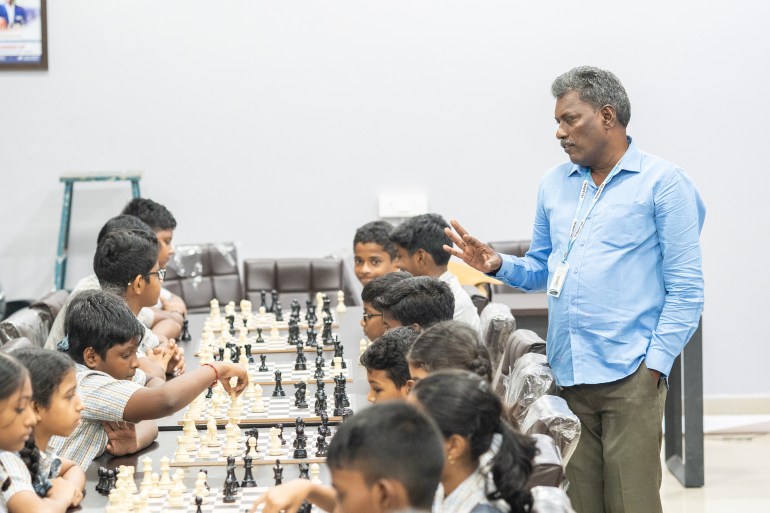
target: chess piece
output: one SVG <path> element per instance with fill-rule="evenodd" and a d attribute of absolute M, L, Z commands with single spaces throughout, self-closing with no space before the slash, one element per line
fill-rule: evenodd
<path fill-rule="evenodd" d="M 298 464 L 299 470 L 299 478 L 301 479 L 305 479 L 309 480 L 309 464 L 304 462 Z"/>
<path fill-rule="evenodd" d="M 143 464 L 142 471 L 143 469 L 143 479 L 140 488 L 142 492 L 148 491 L 152 486 L 152 459 L 148 456 L 142 460 Z"/>
<path fill-rule="evenodd" d="M 181 481 L 181 474 L 175 474 L 174 477 L 173 484 L 168 494 L 168 505 L 173 508 L 178 508 L 184 506 L 183 499 L 183 495 L 185 490 L 183 485 Z"/>
<path fill-rule="evenodd" d="M 266 409 L 263 400 L 263 391 L 262 387 L 258 384 L 254 383 L 253 386 L 254 394 L 254 398 L 252 402 L 251 411 L 255 413 L 261 413 L 266 411 Z"/>
<path fill-rule="evenodd" d="M 323 326 L 322 337 L 321 335 L 323 345 L 330 345 L 332 342 L 332 317 L 324 317 L 323 322 Z"/>
<path fill-rule="evenodd" d="M 306 363 L 306 359 L 304 355 L 304 346 L 301 342 L 296 345 L 296 354 L 297 354 L 294 367 L 295 370 L 307 370 Z"/>
<path fill-rule="evenodd" d="M 185 317 L 183 321 L 182 332 L 180 338 L 183 341 L 190 341 L 192 338 L 189 329 L 189 320 Z"/>
<path fill-rule="evenodd" d="M 257 439 L 255 436 L 251 436 L 248 440 L 249 452 L 248 450 L 247 456 L 252 459 L 259 459 L 259 454 L 256 449 L 257 443 Z"/>
<path fill-rule="evenodd" d="M 279 429 L 276 427 L 271 427 L 269 433 L 269 442 L 267 454 L 271 456 L 280 456 L 284 453 L 280 438 L 279 437 Z"/>
<path fill-rule="evenodd" d="M 241 488 L 254 487 L 258 486 L 254 479 L 252 471 L 252 457 L 247 455 L 244 459 L 244 465 L 245 471 L 244 478 L 241 484 Z"/>
<path fill-rule="evenodd" d="M 205 433 L 199 439 L 200 446 L 199 444 L 198 458 L 207 459 L 211 457 L 211 454 L 209 448 L 210 447 L 209 442 L 209 436 Z"/>
<path fill-rule="evenodd" d="M 224 486 L 224 492 L 225 496 L 222 502 L 230 503 L 235 502 L 235 496 L 239 487 L 238 481 L 235 475 L 235 458 L 231 456 L 227 458 L 226 475 Z"/>
<path fill-rule="evenodd" d="M 104 495 L 109 493 L 108 487 L 109 485 L 107 478 L 107 469 L 104 467 L 99 467 L 97 471 L 98 478 L 99 478 L 95 488 L 96 491 L 101 494 Z"/>
<path fill-rule="evenodd" d="M 315 380 L 323 379 L 324 375 L 324 371 L 323 368 L 325 364 L 323 356 L 319 353 L 315 360 L 315 364 L 316 368 L 313 376 Z M 320 345 L 321 349 L 322 352 L 322 348 Z"/>
<path fill-rule="evenodd" d="M 283 397 L 286 395 L 284 390 L 282 386 L 281 371 L 276 369 L 274 373 L 275 385 L 272 395 L 274 397 Z"/>
<path fill-rule="evenodd" d="M 323 434 L 324 437 L 331 435 L 331 431 L 328 424 L 329 424 L 328 414 L 324 410 L 320 415 L 321 421 L 321 425 L 318 429 L 319 434 Z"/>
<path fill-rule="evenodd" d="M 328 455 L 328 447 L 325 436 L 321 433 L 319 427 L 319 431 L 317 439 L 316 448 L 316 457 L 324 457 Z"/>
<path fill-rule="evenodd" d="M 347 311 L 346 306 L 344 302 L 344 293 L 341 289 L 337 294 L 337 299 L 336 312 L 339 313 L 343 313 Z"/>
<path fill-rule="evenodd" d="M 265 354 L 261 354 L 260 357 L 261 364 L 259 368 L 258 367 L 258 372 L 268 372 L 269 370 L 266 361 L 267 356 Z"/>
<path fill-rule="evenodd" d="M 317 484 L 321 484 L 321 481 L 319 476 L 320 474 L 320 466 L 318 463 L 314 463 L 310 465 L 310 473 L 311 477 L 310 479 L 311 483 Z"/>
<path fill-rule="evenodd" d="M 148 496 L 152 498 L 157 498 L 165 496 L 166 491 L 160 487 L 160 477 L 157 473 L 153 473 L 151 478 L 152 480 L 152 486 L 149 491 Z"/>
<path fill-rule="evenodd" d="M 295 445 L 296 447 L 294 451 L 293 455 L 295 459 L 304 459 L 308 457 L 306 449 L 306 442 L 305 437 L 297 437 L 295 441 Z"/>
<path fill-rule="evenodd" d="M 266 342 L 265 341 L 262 335 L 262 328 L 257 328 L 257 337 L 255 341 L 255 343 L 259 344 L 263 344 Z"/>
<path fill-rule="evenodd" d="M 344 360 L 344 349 L 337 336 L 335 335 L 333 340 L 334 350 L 334 357 L 340 357 L 341 367 L 343 369 L 348 368 Z"/>
<path fill-rule="evenodd" d="M 261 307 L 265 308 L 265 311 L 267 311 L 266 296 L 266 291 L 261 289 L 260 294 Z"/>
<path fill-rule="evenodd" d="M 254 363 L 254 358 L 252 352 L 252 348 L 251 344 L 247 342 L 244 346 L 246 355 L 246 360 L 247 358 L 248 363 Z"/>
<path fill-rule="evenodd" d="M 275 319 L 278 323 L 283 321 L 282 309 L 280 301 L 277 301 L 275 307 Z"/>
<path fill-rule="evenodd" d="M 294 404 L 296 408 L 302 409 L 309 408 L 306 399 L 306 382 L 302 381 L 293 386 L 298 389 L 295 393 L 295 402 Z"/>
<path fill-rule="evenodd" d="M 196 494 L 194 502 L 196 506 L 196 513 L 202 513 L 202 509 L 203 499 L 201 496 L 197 495 Z"/>
<path fill-rule="evenodd" d="M 273 470 L 274 476 L 275 486 L 281 485 L 282 484 L 282 480 L 283 468 L 280 463 L 280 460 L 275 459 L 275 464 Z"/>
<path fill-rule="evenodd" d="M 161 489 L 166 491 L 170 490 L 173 485 L 169 471 L 170 471 L 170 461 L 168 457 L 165 456 L 160 459 L 160 465 L 161 475 L 159 485 Z"/>

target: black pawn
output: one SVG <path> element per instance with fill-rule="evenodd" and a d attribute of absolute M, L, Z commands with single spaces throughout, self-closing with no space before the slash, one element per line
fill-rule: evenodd
<path fill-rule="evenodd" d="M 306 442 L 304 438 L 297 438 L 295 442 L 296 442 L 296 448 L 294 451 L 293 455 L 295 459 L 304 459 L 308 457 L 306 449 Z"/>
<path fill-rule="evenodd" d="M 261 364 L 259 368 L 258 367 L 258 372 L 268 372 L 268 370 L 269 370 L 267 366 L 266 361 L 267 356 L 265 354 L 261 354 L 260 357 Z"/>
<path fill-rule="evenodd" d="M 107 478 L 107 469 L 103 467 L 99 467 L 97 471 L 98 479 L 95 489 L 98 493 L 103 494 L 108 493 L 107 489 L 108 485 Z"/>
<path fill-rule="evenodd" d="M 273 469 L 274 476 L 275 486 L 282 484 L 282 480 L 283 468 L 280 463 L 280 460 L 276 460 Z"/>
<path fill-rule="evenodd" d="M 194 502 L 196 506 L 196 513 L 202 513 L 202 509 L 203 499 L 202 497 L 196 496 Z"/>
<path fill-rule="evenodd" d="M 213 395 L 213 387 L 208 387 L 206 396 L 204 397 L 207 399 L 211 399 Z"/>
<path fill-rule="evenodd" d="M 316 457 L 326 457 L 328 454 L 328 447 L 325 436 L 319 433 L 317 440 L 316 448 Z"/>
<path fill-rule="evenodd" d="M 257 328 L 257 337 L 254 343 L 261 344 L 266 342 L 262 336 L 262 330 L 261 328 Z"/>
<path fill-rule="evenodd" d="M 180 337 L 182 341 L 190 341 L 192 338 L 189 329 L 189 321 L 186 317 L 183 322 L 183 324 L 182 333 Z"/>
<path fill-rule="evenodd" d="M 248 456 L 243 457 L 245 472 L 244 478 L 240 486 L 244 488 L 251 487 L 256 487 L 257 485 L 254 479 L 252 472 L 252 457 Z"/>

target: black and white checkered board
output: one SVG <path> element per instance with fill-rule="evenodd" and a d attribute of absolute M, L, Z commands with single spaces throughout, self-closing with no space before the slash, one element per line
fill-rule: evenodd
<path fill-rule="evenodd" d="M 296 353 L 296 345 L 292 345 L 288 343 L 288 335 L 281 335 L 277 338 L 272 338 L 263 334 L 264 343 L 256 343 L 256 336 L 252 336 L 248 337 L 248 341 L 251 345 L 251 351 L 252 355 L 281 353 Z M 306 354 L 315 354 L 316 348 L 314 347 L 305 345 L 305 350 Z M 327 345 L 322 344 L 324 351 L 333 351 L 335 347 L 331 344 Z M 201 349 L 200 345 L 194 356 L 199 356 Z"/>
<path fill-rule="evenodd" d="M 244 397 L 243 408 L 243 413 L 240 418 L 239 425 L 274 425 L 278 423 L 293 424 L 298 416 L 307 423 L 316 424 L 321 423 L 321 418 L 314 413 L 315 398 L 309 392 L 307 396 L 308 409 L 299 409 L 294 406 L 295 399 L 293 393 L 287 391 L 287 397 L 272 397 L 267 395 L 263 396 L 265 411 L 260 413 L 251 411 L 252 399 Z M 225 425 L 229 422 L 226 416 L 229 406 L 229 399 L 227 397 L 217 412 L 213 411 L 210 400 L 206 400 L 205 406 L 201 412 L 195 420 L 195 424 L 199 426 L 205 426 L 210 415 L 214 415 L 218 425 Z M 342 422 L 342 416 L 333 416 L 334 406 L 333 396 L 328 396 L 333 390 L 327 390 L 327 413 L 330 423 L 337 424 Z M 183 420 L 179 420 L 178 424 L 183 426 Z M 185 411 L 185 417 L 189 409 L 189 405 Z"/>
<path fill-rule="evenodd" d="M 282 452 L 278 455 L 268 455 L 269 435 L 269 429 L 260 429 L 256 448 L 260 457 L 253 459 L 253 465 L 273 465 L 276 459 L 286 464 L 311 463 L 320 463 L 326 460 L 325 456 L 320 457 L 316 455 L 316 447 L 318 428 L 305 428 L 307 458 L 298 459 L 294 458 L 294 442 L 296 438 L 296 433 L 293 427 L 284 428 L 284 437 L 285 443 L 282 447 Z M 187 445 L 189 459 L 180 461 L 175 459 L 178 452 L 178 446 L 169 465 L 176 467 L 226 466 L 227 458 L 223 453 L 226 443 L 226 437 L 224 430 L 217 430 L 217 446 L 209 446 L 210 457 L 204 458 L 199 455 L 201 445 L 200 438 L 195 438 L 193 443 Z M 237 446 L 239 450 L 236 460 L 236 465 L 243 466 L 243 457 L 247 450 L 246 429 L 241 429 L 241 434 Z M 332 436 L 326 437 L 327 447 L 336 429 L 331 427 Z"/>
<path fill-rule="evenodd" d="M 208 496 L 204 498 L 201 510 L 206 513 L 217 512 L 241 513 L 250 511 L 254 501 L 269 489 L 264 486 L 246 488 L 238 488 L 236 499 L 233 503 L 223 503 L 224 494 L 222 490 L 217 488 L 211 488 Z M 168 493 L 164 493 L 163 497 L 157 498 L 149 498 L 146 506 L 142 511 L 146 513 L 166 513 L 170 510 L 181 513 L 195 513 L 197 508 L 195 504 L 195 497 L 191 488 L 183 494 L 182 502 L 186 505 L 181 508 L 174 508 L 168 504 Z M 316 512 L 321 511 L 314 506 L 312 511 Z M 256 510 L 262 512 L 262 505 Z"/>
<path fill-rule="evenodd" d="M 262 386 L 269 385 L 275 385 L 275 370 L 280 370 L 282 375 L 281 377 L 283 386 L 296 384 L 303 381 L 309 385 L 313 384 L 317 381 L 314 377 L 315 371 L 314 356 L 306 355 L 307 361 L 306 366 L 308 370 L 294 370 L 295 362 L 272 362 L 268 359 L 266 363 L 268 371 L 259 372 L 258 370 L 261 365 L 259 357 L 255 358 L 255 363 L 249 365 L 248 374 L 254 382 Z M 323 382 L 328 383 L 334 383 L 334 377 L 343 374 L 346 378 L 346 382 L 351 382 L 352 380 L 349 375 L 349 371 L 351 364 L 348 359 L 343 359 L 347 367 L 340 370 L 332 370 L 331 366 L 332 360 L 328 358 L 325 362 Z M 329 393 L 328 386 L 327 393 Z"/>
<path fill-rule="evenodd" d="M 263 338 L 274 327 L 283 331 L 288 330 L 288 324 L 289 314 L 284 311 L 284 320 L 280 321 L 275 321 L 275 315 L 271 313 L 261 315 L 257 313 L 252 314 L 252 318 L 248 321 L 246 326 L 250 333 L 255 332 L 258 328 L 263 330 Z M 207 317 L 206 321 L 213 332 L 220 332 L 224 329 L 229 329 L 229 322 L 222 312 L 218 320 Z M 305 318 L 305 311 L 300 311 L 300 318 L 298 325 L 301 330 L 307 330 L 309 326 Z M 243 325 L 243 318 L 240 312 L 234 314 L 234 326 L 236 330 Z M 317 319 L 313 327 L 320 333 L 323 328 L 323 320 L 317 311 Z M 332 328 L 339 328 L 339 325 L 333 312 L 332 317 Z"/>

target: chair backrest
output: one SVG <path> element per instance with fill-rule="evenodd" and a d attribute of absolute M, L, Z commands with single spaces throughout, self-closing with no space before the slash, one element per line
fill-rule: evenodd
<path fill-rule="evenodd" d="M 503 304 L 491 302 L 481 312 L 480 317 L 483 343 L 485 344 L 490 355 L 491 364 L 494 370 L 498 367 L 508 339 L 512 333 L 516 330 L 516 322 L 509 307 Z"/>
<path fill-rule="evenodd" d="M 488 242 L 488 245 L 495 251 L 499 253 L 511 255 L 519 257 L 523 257 L 529 249 L 532 240 L 511 240 L 509 241 L 496 241 Z M 518 293 L 522 291 L 506 285 L 501 285 L 493 284 L 492 289 L 494 293 Z"/>
<path fill-rule="evenodd" d="M 575 513 L 570 500 L 566 493 L 563 489 L 549 486 L 536 486 L 530 490 L 533 498 L 533 503 L 531 513 Z"/>
<path fill-rule="evenodd" d="M 527 353 L 517 360 L 506 380 L 506 393 L 504 399 L 505 404 L 509 407 L 515 407 L 517 418 L 519 425 L 523 421 L 531 404 L 544 395 L 553 393 L 557 389 L 554 375 L 547 363 L 547 359 L 545 355 L 534 353 Z"/>
<path fill-rule="evenodd" d="M 546 342 L 531 330 L 517 329 L 509 334 L 509 339 L 504 343 L 503 351 L 500 361 L 493 379 L 493 387 L 502 398 L 505 392 L 504 384 L 505 378 L 510 374 L 510 370 L 514 367 L 516 360 L 525 354 L 530 353 L 546 354 Z"/>
<path fill-rule="evenodd" d="M 283 308 L 286 309 L 292 300 L 296 300 L 303 304 L 308 299 L 312 300 L 317 292 L 322 292 L 330 297 L 332 304 L 336 305 L 338 291 L 343 290 L 346 305 L 355 305 L 360 303 L 360 298 L 353 294 L 350 279 L 341 258 L 284 258 L 274 259 L 244 259 L 244 270 L 245 298 L 252 302 L 255 309 L 262 305 L 261 294 L 264 290 L 270 303 L 269 297 L 272 290 L 277 290 Z"/>
<path fill-rule="evenodd" d="M 27 338 L 35 347 L 44 347 L 47 338 L 55 317 L 68 297 L 68 293 L 65 289 L 49 293 L 39 300 L 34 302 L 28 307 L 23 308 L 15 312 L 0 323 L 0 344 L 5 345 L 18 338 Z"/>
<path fill-rule="evenodd" d="M 577 416 L 571 411 L 563 398 L 552 395 L 544 395 L 536 400 L 531 404 L 525 417 L 520 427 L 522 432 L 532 435 L 537 433 L 549 435 L 556 443 L 559 448 L 565 467 L 579 442 L 581 430 L 580 422 Z"/>
<path fill-rule="evenodd" d="M 528 489 L 538 486 L 547 486 L 558 487 L 563 484 L 565 476 L 565 471 L 560 452 L 555 442 L 550 436 L 538 433 L 531 435 L 536 443 L 537 453 L 533 461 L 533 469 L 527 484 Z"/>
<path fill-rule="evenodd" d="M 172 259 L 169 263 L 164 287 L 183 298 L 190 312 L 209 310 L 211 299 L 216 298 L 223 304 L 233 301 L 237 303 L 244 297 L 238 269 L 237 250 L 232 242 L 217 244 L 201 244 L 177 245 Z"/>

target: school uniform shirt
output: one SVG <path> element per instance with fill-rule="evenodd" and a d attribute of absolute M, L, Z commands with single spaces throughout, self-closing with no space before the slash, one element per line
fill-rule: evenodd
<path fill-rule="evenodd" d="M 83 401 L 82 422 L 69 437 L 53 436 L 49 443 L 49 448 L 63 458 L 71 459 L 85 471 L 94 459 L 103 453 L 108 442 L 107 434 L 102 425 L 102 421 L 113 422 L 122 422 L 126 405 L 131 396 L 145 385 L 148 376 L 138 368 L 132 380 L 118 380 L 103 372 L 90 369 L 83 365 L 76 363 L 76 371 L 78 386 L 77 390 Z"/>
<path fill-rule="evenodd" d="M 8 501 L 19 492 L 31 492 L 44 497 L 36 490 L 29 470 L 17 452 L 2 451 L 0 455 L 0 468 L 4 469 L 0 473 L 0 477 L 4 482 L 8 479 L 8 486 L 2 486 L 0 493 L 0 511 L 8 511 Z M 37 479 L 38 482 L 49 481 L 58 476 L 61 461 L 54 453 L 48 451 L 40 453 L 40 461 Z"/>
<path fill-rule="evenodd" d="M 444 495 L 444 489 L 442 483 L 438 486 L 434 500 L 432 513 L 471 513 L 478 505 L 488 505 L 487 511 L 498 511 L 501 513 L 508 513 L 510 510 L 508 504 L 501 500 L 489 501 L 486 496 L 487 478 L 480 472 L 480 466 L 453 491 L 447 496 Z"/>
<path fill-rule="evenodd" d="M 0 494 L 6 490 L 10 487 L 11 481 L 10 477 L 6 471 L 0 459 Z M 7 507 L 4 500 L 0 499 L 0 513 L 7 513 Z M 4 454 L 5 451 L 0 451 L 0 455 Z"/>
<path fill-rule="evenodd" d="M 154 322 L 155 315 L 151 307 L 143 307 L 140 311 L 137 317 L 146 327 L 151 328 Z M 162 287 L 161 289 L 158 301 L 155 307 L 159 309 L 163 309 L 163 301 L 170 301 L 173 297 L 173 293 Z"/>
<path fill-rule="evenodd" d="M 448 271 L 447 271 L 437 278 L 448 284 L 453 294 L 455 302 L 453 319 L 468 324 L 481 336 L 481 324 L 477 308 L 473 303 L 468 293 L 464 290 L 457 277 Z"/>

